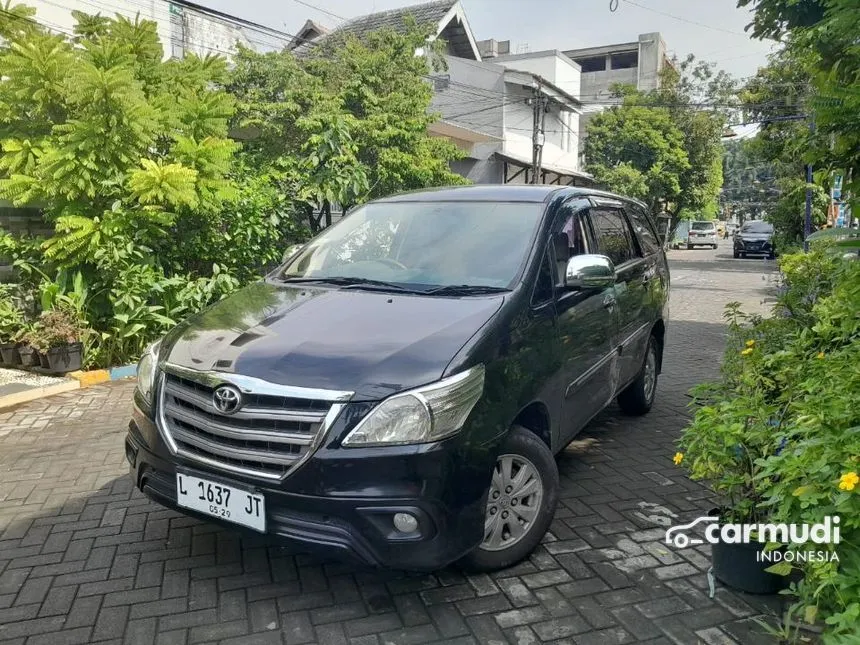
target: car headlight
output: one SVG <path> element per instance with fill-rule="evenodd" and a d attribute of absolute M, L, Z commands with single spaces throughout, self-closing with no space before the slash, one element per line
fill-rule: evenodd
<path fill-rule="evenodd" d="M 462 427 L 471 411 L 483 393 L 484 379 L 484 365 L 480 365 L 432 384 L 394 395 L 381 402 L 355 427 L 343 441 L 344 446 L 399 445 L 424 443 L 437 441 L 458 432 Z"/>
<path fill-rule="evenodd" d="M 151 403 L 152 392 L 155 378 L 158 350 L 161 341 L 160 340 L 148 346 L 138 364 L 137 371 L 137 389 L 148 403 Z"/>

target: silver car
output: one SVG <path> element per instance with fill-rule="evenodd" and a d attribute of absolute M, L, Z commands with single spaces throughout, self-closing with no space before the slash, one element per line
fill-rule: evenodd
<path fill-rule="evenodd" d="M 718 248 L 718 235 L 716 225 L 713 221 L 692 221 L 690 227 L 688 234 L 686 247 L 688 250 L 698 246 L 708 246 L 714 249 Z"/>

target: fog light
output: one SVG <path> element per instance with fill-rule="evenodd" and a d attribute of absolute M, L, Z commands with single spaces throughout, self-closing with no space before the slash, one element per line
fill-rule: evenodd
<path fill-rule="evenodd" d="M 402 513 L 396 513 L 393 518 L 393 523 L 396 530 L 402 533 L 414 533 L 418 528 L 418 522 L 416 518 L 410 514 L 400 512 Z"/>

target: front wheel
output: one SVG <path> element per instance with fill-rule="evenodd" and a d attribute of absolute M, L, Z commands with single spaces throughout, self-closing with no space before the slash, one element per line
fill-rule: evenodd
<path fill-rule="evenodd" d="M 634 381 L 618 395 L 617 400 L 622 412 L 629 415 L 641 415 L 647 413 L 651 408 L 655 397 L 658 373 L 658 358 L 657 341 L 652 334 L 649 339 L 642 368 Z"/>
<path fill-rule="evenodd" d="M 559 477 L 556 463 L 550 450 L 539 437 L 525 428 L 513 426 L 502 447 L 494 468 L 486 504 L 483 539 L 480 545 L 460 561 L 461 566 L 472 571 L 493 571 L 511 566 L 527 557 L 542 540 L 554 516 L 558 495 Z"/>

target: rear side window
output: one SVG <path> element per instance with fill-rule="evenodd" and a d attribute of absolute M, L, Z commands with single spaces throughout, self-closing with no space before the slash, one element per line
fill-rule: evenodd
<path fill-rule="evenodd" d="M 616 208 L 591 208 L 589 215 L 597 241 L 599 252 L 610 258 L 615 265 L 620 265 L 637 257 L 637 251 L 632 238 L 632 233 L 626 219 L 621 211 Z"/>
<path fill-rule="evenodd" d="M 646 212 L 640 208 L 636 207 L 629 207 L 627 212 L 631 219 L 632 224 L 644 253 L 648 255 L 658 252 L 660 248 L 660 244 Z"/>

